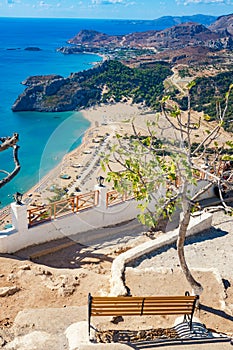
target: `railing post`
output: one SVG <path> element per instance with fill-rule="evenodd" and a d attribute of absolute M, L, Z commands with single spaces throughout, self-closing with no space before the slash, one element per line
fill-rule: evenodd
<path fill-rule="evenodd" d="M 106 204 L 107 196 L 107 191 L 108 191 L 107 187 L 103 186 L 96 185 L 95 188 L 95 190 L 99 191 L 99 202 L 97 206 L 98 210 L 99 208 L 100 210 L 105 212 L 107 207 L 107 202 Z"/>
<path fill-rule="evenodd" d="M 27 205 L 23 204 L 18 204 L 14 202 L 15 203 L 11 203 L 11 210 L 12 224 L 18 232 L 22 233 L 28 230 L 27 208 Z"/>

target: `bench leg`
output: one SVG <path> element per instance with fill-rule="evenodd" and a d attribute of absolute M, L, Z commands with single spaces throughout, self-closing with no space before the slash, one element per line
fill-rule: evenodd
<path fill-rule="evenodd" d="M 88 295 L 88 332 L 89 339 L 90 341 L 90 336 L 91 320 L 91 311 L 92 301 L 92 297 L 90 293 Z"/>

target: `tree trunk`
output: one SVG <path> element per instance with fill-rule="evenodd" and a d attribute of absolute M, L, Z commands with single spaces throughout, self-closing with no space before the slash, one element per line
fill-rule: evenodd
<path fill-rule="evenodd" d="M 182 208 L 183 206 L 183 218 L 180 223 L 178 236 L 177 243 L 178 256 L 179 258 L 181 268 L 195 295 L 199 295 L 203 292 L 203 288 L 200 283 L 195 280 L 190 271 L 186 262 L 184 251 L 184 246 L 187 230 L 190 220 L 191 215 L 190 206 L 188 199 L 183 197 Z"/>

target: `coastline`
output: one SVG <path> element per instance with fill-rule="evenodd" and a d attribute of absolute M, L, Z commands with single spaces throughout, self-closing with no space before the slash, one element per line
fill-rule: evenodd
<path fill-rule="evenodd" d="M 84 134 L 80 145 L 70 152 L 65 155 L 57 166 L 51 170 L 37 183 L 24 194 L 23 198 L 23 202 L 28 205 L 28 208 L 33 208 L 47 204 L 51 201 L 63 200 L 62 195 L 67 194 L 67 196 L 76 195 L 94 190 L 95 184 L 97 183 L 96 178 L 100 176 L 106 177 L 106 173 L 104 173 L 100 165 L 101 157 L 114 141 L 115 133 L 126 134 L 132 134 L 133 132 L 131 123 L 133 119 L 136 127 L 139 131 L 147 130 L 146 122 L 152 117 L 154 117 L 154 112 L 148 108 L 141 105 L 133 104 L 130 100 L 126 102 L 103 104 L 85 109 L 79 111 L 85 119 L 89 121 L 90 125 Z M 4 229 L 5 226 L 10 224 L 10 205 L 0 210 L 0 229 Z M 222 132 L 219 138 L 219 142 L 223 142 L 229 136 L 227 132 Z M 193 116 L 194 120 L 198 120 L 200 115 L 196 112 Z M 65 178 L 61 178 L 62 174 Z"/>
<path fill-rule="evenodd" d="M 68 188 L 68 195 L 81 193 L 85 193 L 94 189 L 96 182 L 96 177 L 100 176 L 106 176 L 101 168 L 100 163 L 101 154 L 103 154 L 112 142 L 117 132 L 131 133 L 132 129 L 130 121 L 134 118 L 138 127 L 145 128 L 143 115 L 146 109 L 140 109 L 140 106 L 129 103 L 116 103 L 112 104 L 95 106 L 79 111 L 86 120 L 90 121 L 90 126 L 86 131 L 79 146 L 65 155 L 60 163 L 53 169 L 34 187 L 36 191 L 40 187 L 41 198 L 44 202 L 50 196 L 54 194 L 47 190 L 47 187 L 56 186 L 60 188 Z M 60 179 L 61 175 L 68 175 L 70 179 Z M 78 193 L 75 192 L 75 187 L 79 187 Z M 27 194 L 33 191 L 31 189 Z"/>
<path fill-rule="evenodd" d="M 32 207 L 48 204 L 50 199 L 56 195 L 55 189 L 66 189 L 68 197 L 72 194 L 76 195 L 80 193 L 86 193 L 93 190 L 96 183 L 96 179 L 99 175 L 106 177 L 100 165 L 100 160 L 101 156 L 113 141 L 116 133 L 132 133 L 131 121 L 133 119 L 138 128 L 146 129 L 143 116 L 148 116 L 150 112 L 147 108 L 134 104 L 129 101 L 125 103 L 116 103 L 96 106 L 85 109 L 79 111 L 86 120 L 90 121 L 90 126 L 85 132 L 80 145 L 70 152 L 66 154 L 58 165 L 47 173 L 42 179 L 26 192 L 23 197 L 23 201 L 28 207 Z M 10 220 L 9 215 L 5 216 L 2 221 L 1 228 L 8 224 Z M 0 217 L 2 212 L 8 213 L 5 206 L 1 211 Z M 61 175 L 66 175 L 70 178 L 61 179 Z"/>

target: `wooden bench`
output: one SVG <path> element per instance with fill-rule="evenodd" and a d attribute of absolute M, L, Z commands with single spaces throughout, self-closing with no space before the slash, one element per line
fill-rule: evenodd
<path fill-rule="evenodd" d="M 198 300 L 198 296 L 190 296 L 188 291 L 184 296 L 158 296 L 136 297 L 125 296 L 121 297 L 93 297 L 89 292 L 88 299 L 88 327 L 89 337 L 90 339 L 91 316 L 132 316 L 165 315 L 184 315 L 184 320 L 188 322 L 191 330 L 192 326 L 192 320 L 195 308 L 196 302 Z"/>

